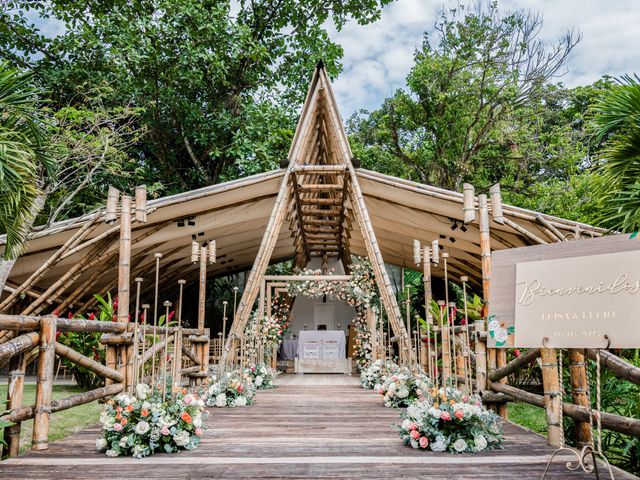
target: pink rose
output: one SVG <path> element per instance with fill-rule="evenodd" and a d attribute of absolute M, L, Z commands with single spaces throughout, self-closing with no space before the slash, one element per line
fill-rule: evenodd
<path fill-rule="evenodd" d="M 192 395 L 188 395 L 184 397 L 183 401 L 186 405 L 190 405 L 188 404 L 192 403 L 193 399 Z"/>
<path fill-rule="evenodd" d="M 409 426 L 409 430 L 417 430 L 418 427 L 417 427 L 416 423 L 412 422 Z"/>
<path fill-rule="evenodd" d="M 381 387 L 379 390 L 378 388 L 378 393 L 382 395 L 384 394 L 384 391 Z"/>
<path fill-rule="evenodd" d="M 162 427 L 161 432 L 162 435 L 165 436 L 170 434 L 169 428 L 166 425 Z"/>
<path fill-rule="evenodd" d="M 199 437 L 202 435 L 202 429 L 200 428 L 196 428 L 195 431 L 195 435 Z"/>
<path fill-rule="evenodd" d="M 428 446 L 428 441 L 427 437 L 424 437 L 424 436 L 420 438 L 419 443 L 420 447 L 424 449 Z"/>
<path fill-rule="evenodd" d="M 464 417 L 464 413 L 461 409 L 454 411 L 454 416 L 458 419 L 462 419 Z"/>
<path fill-rule="evenodd" d="M 451 420 L 451 417 L 449 413 L 450 412 L 444 411 L 441 414 L 441 419 L 446 421 Z"/>
<path fill-rule="evenodd" d="M 114 431 L 119 432 L 123 430 L 123 425 L 119 423 L 115 423 L 113 427 Z"/>
<path fill-rule="evenodd" d="M 410 436 L 415 440 L 416 440 L 420 437 L 420 433 L 416 430 L 412 430 L 410 433 Z"/>
<path fill-rule="evenodd" d="M 398 380 L 398 377 L 394 375 L 391 377 L 391 379 L 394 383 L 395 382 Z"/>

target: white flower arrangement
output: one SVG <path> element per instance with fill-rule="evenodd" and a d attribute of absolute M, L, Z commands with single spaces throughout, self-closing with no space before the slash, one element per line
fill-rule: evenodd
<path fill-rule="evenodd" d="M 275 388 L 275 379 L 278 373 L 270 367 L 264 364 L 256 364 L 258 365 L 253 365 L 244 370 L 244 375 L 252 380 L 253 386 L 257 389 L 268 389 Z"/>
<path fill-rule="evenodd" d="M 108 401 L 100 417 L 103 436 L 96 440 L 96 449 L 111 457 L 130 455 L 136 458 L 142 458 L 159 451 L 173 453 L 183 449 L 194 449 L 199 445 L 203 430 L 203 419 L 207 414 L 204 410 L 204 402 L 184 389 L 162 401 L 162 395 L 153 392 L 149 386 L 140 384 L 135 387 L 136 396 L 131 396 L 123 393 Z"/>
<path fill-rule="evenodd" d="M 408 367 L 400 367 L 389 373 L 377 392 L 382 395 L 384 405 L 388 407 L 406 407 L 413 401 L 422 397 L 428 392 L 431 387 L 431 380 L 422 372 L 417 372 L 414 374 Z"/>
<path fill-rule="evenodd" d="M 421 398 L 409 404 L 406 411 L 402 416 L 403 420 L 398 427 L 401 439 L 413 448 L 420 449 L 429 449 L 436 452 L 467 453 L 475 453 L 500 447 L 502 440 L 502 430 L 497 415 L 483 407 L 479 397 L 467 395 L 456 389 L 431 387 Z"/>
<path fill-rule="evenodd" d="M 399 368 L 397 364 L 387 360 L 379 359 L 377 360 L 361 370 L 360 377 L 363 388 L 368 389 L 374 389 L 379 390 L 390 374 L 397 373 Z"/>
<path fill-rule="evenodd" d="M 215 375 L 210 378 L 210 386 L 207 390 L 205 396 L 205 403 L 209 406 L 214 406 L 220 408 L 228 407 L 231 408 L 242 406 L 252 405 L 255 400 L 255 390 L 250 376 L 246 375 L 239 371 L 228 372 L 219 379 Z"/>

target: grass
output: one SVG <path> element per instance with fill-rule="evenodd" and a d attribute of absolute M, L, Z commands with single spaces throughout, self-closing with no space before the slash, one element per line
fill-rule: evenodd
<path fill-rule="evenodd" d="M 529 429 L 535 432 L 545 435 L 547 430 L 545 413 L 544 409 L 530 404 L 519 402 L 509 403 L 509 420 L 513 422 Z"/>
<path fill-rule="evenodd" d="M 72 408 L 51 414 L 49 438 L 51 442 L 61 439 L 97 423 L 103 406 L 96 401 Z M 65 398 L 77 393 L 84 391 L 76 386 L 54 385 L 52 394 L 54 400 Z M 22 452 L 30 448 L 33 423 L 32 419 L 22 423 L 20 444 Z M 24 390 L 24 405 L 33 405 L 35 401 L 35 385 L 25 385 Z M 3 384 L 0 388 L 0 398 L 6 398 L 7 392 L 7 386 Z"/>

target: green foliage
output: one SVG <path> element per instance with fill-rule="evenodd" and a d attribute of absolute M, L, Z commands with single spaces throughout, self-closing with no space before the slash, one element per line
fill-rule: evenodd
<path fill-rule="evenodd" d="M 12 425 L 14 423 L 3 420 L 0 419 L 0 445 L 8 446 L 4 439 L 4 429 Z M 8 411 L 8 410 L 3 409 L 5 408 L 0 408 L 0 417 L 9 412 Z M 7 401 L 2 400 L 1 402 L 0 400 L 0 406 L 6 405 L 9 402 Z"/>
<path fill-rule="evenodd" d="M 7 233 L 7 238 L 2 255 L 6 259 L 14 259 L 22 252 L 27 237 L 42 203 L 41 177 L 53 174 L 54 164 L 46 148 L 46 133 L 43 127 L 43 116 L 38 109 L 38 98 L 40 91 L 32 86 L 30 75 L 8 67 L 6 63 L 0 63 L 0 186 L 0 233 Z"/>
<path fill-rule="evenodd" d="M 365 24 L 379 19 L 382 7 L 392 0 L 354 0 L 319 2 L 312 0 L 205 1 L 197 0 L 116 0 L 111 2 L 63 0 L 33 2 L 5 1 L 0 30 L 0 54 L 21 66 L 34 68 L 39 83 L 49 92 L 53 110 L 79 103 L 78 93 L 108 87 L 111 91 L 105 98 L 106 110 L 125 104 L 140 111 L 139 122 L 146 134 L 142 140 L 128 148 L 131 158 L 171 193 L 274 168 L 285 158 L 295 124 L 295 114 L 305 93 L 309 75 L 318 60 L 322 58 L 331 76 L 339 73 L 342 48 L 330 40 L 326 27 L 333 22 L 340 30 L 349 20 Z M 49 38 L 39 30 L 33 18 L 57 20 L 64 26 L 58 36 Z"/>
<path fill-rule="evenodd" d="M 606 141 L 605 148 L 602 154 L 602 161 L 597 170 L 602 179 L 598 193 L 601 195 L 602 209 L 600 217 L 601 221 L 613 229 L 625 232 L 634 232 L 640 230 L 640 77 L 624 76 L 594 108 L 597 139 Z"/>

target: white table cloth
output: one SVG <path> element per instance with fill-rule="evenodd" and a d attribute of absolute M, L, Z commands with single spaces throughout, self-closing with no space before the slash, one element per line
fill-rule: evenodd
<path fill-rule="evenodd" d="M 342 359 L 346 358 L 346 339 L 344 331 L 340 330 L 312 331 L 304 330 L 299 332 L 298 341 L 298 359 L 305 359 L 305 349 L 310 349 L 319 346 L 319 354 L 318 359 L 324 359 L 324 349 L 325 345 L 333 347 L 337 342 L 338 350 L 338 358 Z"/>
<path fill-rule="evenodd" d="M 298 340 L 292 339 L 285 339 L 282 343 L 282 352 L 281 357 L 285 360 L 294 360 L 297 354 Z"/>

